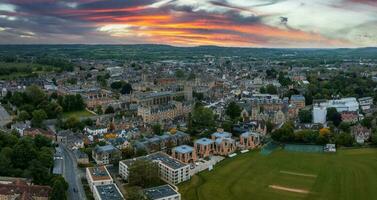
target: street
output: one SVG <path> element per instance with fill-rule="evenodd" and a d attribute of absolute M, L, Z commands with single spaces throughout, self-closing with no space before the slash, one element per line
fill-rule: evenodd
<path fill-rule="evenodd" d="M 81 181 L 82 173 L 77 167 L 76 159 L 74 157 L 73 153 L 67 149 L 64 145 L 59 145 L 62 149 L 64 163 L 63 168 L 64 168 L 63 173 L 63 175 L 65 179 L 69 185 L 68 192 L 68 199 L 73 200 L 79 200 L 86 199 L 84 190 Z"/>

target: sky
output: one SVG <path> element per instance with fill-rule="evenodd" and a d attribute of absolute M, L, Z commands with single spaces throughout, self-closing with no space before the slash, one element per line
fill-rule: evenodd
<path fill-rule="evenodd" d="M 165 44 L 179 46 L 191 46 L 206 45 L 252 47 L 324 48 L 377 46 L 377 0 L 0 0 L 0 44 Z"/>

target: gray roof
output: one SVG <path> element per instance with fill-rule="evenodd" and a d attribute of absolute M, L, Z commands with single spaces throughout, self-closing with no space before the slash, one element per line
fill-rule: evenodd
<path fill-rule="evenodd" d="M 153 161 L 158 161 L 163 163 L 173 169 L 178 169 L 186 166 L 189 164 L 186 164 L 164 153 L 160 152 L 156 152 L 156 153 L 149 154 L 149 155 L 131 159 L 120 161 L 127 165 L 132 165 L 133 162 L 139 159 L 141 159 Z"/>
<path fill-rule="evenodd" d="M 54 159 L 53 174 L 59 175 L 63 174 L 63 160 L 61 159 Z"/>
<path fill-rule="evenodd" d="M 173 189 L 170 185 L 161 185 L 163 186 L 159 186 L 151 188 L 145 189 L 144 192 L 147 197 L 152 200 L 158 199 L 175 195 L 179 194 L 178 192 Z"/>
<path fill-rule="evenodd" d="M 305 97 L 302 95 L 292 95 L 291 98 L 291 100 L 296 101 L 305 101 Z"/>
<path fill-rule="evenodd" d="M 193 143 L 197 143 L 203 145 L 208 145 L 213 143 L 214 142 L 210 139 L 206 138 L 202 138 L 197 140 Z"/>
<path fill-rule="evenodd" d="M 231 133 L 227 132 L 216 132 L 211 135 L 216 137 L 214 138 L 218 138 L 223 137 L 227 138 L 231 137 Z"/>
<path fill-rule="evenodd" d="M 186 145 L 180 145 L 182 146 L 178 146 L 174 148 L 175 151 L 179 153 L 186 154 L 184 153 L 189 153 L 193 152 L 193 147 Z"/>
<path fill-rule="evenodd" d="M 94 150 L 96 153 L 102 153 L 104 152 L 111 153 L 115 151 L 117 151 L 117 149 L 112 145 L 99 146 L 97 145 Z"/>
<path fill-rule="evenodd" d="M 100 199 L 103 200 L 121 200 L 125 199 L 123 197 L 117 188 L 115 184 L 109 184 L 107 185 L 97 185 L 95 186 L 100 196 Z"/>
<path fill-rule="evenodd" d="M 254 135 L 256 137 L 260 136 L 259 135 L 259 133 L 248 131 L 243 133 L 242 132 L 241 137 L 248 137 L 252 135 Z"/>

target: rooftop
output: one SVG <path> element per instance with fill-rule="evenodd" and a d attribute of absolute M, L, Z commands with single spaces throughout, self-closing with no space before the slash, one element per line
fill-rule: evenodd
<path fill-rule="evenodd" d="M 90 175 L 94 181 L 109 180 L 111 180 L 112 179 L 105 166 L 99 166 L 97 167 L 92 167 L 88 168 L 88 169 L 90 173 Z"/>
<path fill-rule="evenodd" d="M 124 199 L 122 195 L 119 190 L 115 184 L 109 184 L 107 185 L 96 185 L 95 187 L 98 192 L 99 195 L 101 200 L 122 200 Z"/>
<path fill-rule="evenodd" d="M 173 169 L 178 169 L 186 166 L 188 165 L 164 153 L 160 152 L 155 152 L 157 153 L 150 154 L 146 156 L 139 157 L 137 158 L 120 161 L 126 165 L 132 165 L 133 162 L 139 159 L 143 159 L 153 161 L 157 161 L 161 162 L 167 166 Z"/>
<path fill-rule="evenodd" d="M 243 133 L 242 132 L 241 137 L 248 137 L 252 135 L 257 136 L 259 136 L 259 134 L 255 132 L 248 131 Z"/>
<path fill-rule="evenodd" d="M 182 146 L 178 146 L 174 148 L 175 151 L 179 153 L 186 154 L 184 153 L 189 153 L 193 152 L 193 147 L 186 145 L 180 145 Z"/>
<path fill-rule="evenodd" d="M 196 140 L 195 143 L 203 145 L 208 145 L 213 143 L 213 141 L 207 138 L 203 138 Z"/>
<path fill-rule="evenodd" d="M 188 164 L 185 164 L 178 160 L 173 158 L 166 154 L 161 152 L 156 152 L 156 153 L 148 155 L 147 157 L 152 160 L 155 161 L 159 161 L 163 163 L 173 169 L 178 169 L 186 166 Z"/>
<path fill-rule="evenodd" d="M 94 150 L 97 154 L 98 153 L 106 152 L 110 153 L 117 150 L 113 145 L 97 146 L 99 145 L 97 145 Z"/>
<path fill-rule="evenodd" d="M 179 194 L 176 190 L 175 190 L 169 185 L 164 185 L 160 186 L 146 189 L 145 188 L 144 192 L 148 198 L 149 199 L 155 200 L 156 199 L 160 199 L 166 197 L 168 197 Z"/>
<path fill-rule="evenodd" d="M 296 101 L 305 101 L 305 97 L 302 95 L 292 95 L 291 98 L 291 100 Z"/>
<path fill-rule="evenodd" d="M 211 135 L 216 137 L 214 138 L 223 138 L 221 137 L 227 138 L 231 137 L 231 133 L 227 132 L 223 132 L 225 131 L 221 132 L 216 132 Z"/>

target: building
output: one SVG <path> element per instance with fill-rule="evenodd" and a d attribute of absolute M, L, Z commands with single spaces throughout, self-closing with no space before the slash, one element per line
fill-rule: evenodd
<path fill-rule="evenodd" d="M 341 118 L 343 122 L 351 123 L 355 123 L 357 122 L 359 118 L 359 114 L 357 112 L 353 111 L 346 111 L 341 113 Z"/>
<path fill-rule="evenodd" d="M 115 77 L 120 76 L 123 74 L 124 68 L 117 66 L 115 67 L 110 67 L 106 68 L 106 72 L 108 72 L 111 77 Z"/>
<path fill-rule="evenodd" d="M 142 117 L 144 123 L 162 122 L 168 120 L 173 120 L 179 117 L 185 117 L 191 110 L 191 105 L 189 104 L 184 103 L 176 101 L 172 101 L 167 104 L 152 106 L 139 106 L 138 109 L 138 116 Z"/>
<path fill-rule="evenodd" d="M 172 150 L 172 157 L 178 160 L 179 160 L 184 163 L 192 163 L 196 161 L 197 159 L 196 152 L 195 152 L 193 147 L 186 145 L 183 145 L 175 147 Z"/>
<path fill-rule="evenodd" d="M 96 167 L 90 167 L 86 168 L 86 176 L 88 183 L 89 186 L 92 192 L 94 192 L 95 186 L 101 185 L 105 185 L 112 184 L 113 182 L 113 180 L 110 174 L 105 166 L 100 166 Z"/>
<path fill-rule="evenodd" d="M 292 95 L 290 99 L 290 104 L 291 104 L 295 105 L 297 109 L 303 109 L 305 106 L 305 97 L 302 95 Z"/>
<path fill-rule="evenodd" d="M 144 190 L 144 195 L 148 198 L 146 199 L 155 200 L 180 200 L 181 198 L 181 196 L 179 192 L 174 188 L 170 185 L 166 184 L 166 185 L 159 186 L 151 188 L 145 189 Z"/>
<path fill-rule="evenodd" d="M 226 156 L 235 152 L 236 148 L 236 144 L 235 140 L 229 137 L 220 137 L 215 139 L 215 151 L 214 149 L 215 154 L 219 155 Z"/>
<path fill-rule="evenodd" d="M 260 113 L 274 113 L 278 111 L 281 111 L 283 107 L 283 102 L 277 95 L 263 94 L 259 94 L 257 95 L 253 95 L 251 98 L 251 120 L 260 120 Z"/>
<path fill-rule="evenodd" d="M 170 184 L 176 185 L 177 184 L 186 181 L 190 179 L 190 165 L 182 162 L 164 153 L 160 152 L 155 152 L 157 153 L 150 154 L 146 156 L 140 157 L 134 159 L 124 160 L 119 162 L 119 173 L 122 178 L 126 180 L 128 179 L 129 172 L 128 170 L 131 165 L 138 159 L 142 159 L 149 160 L 158 164 L 159 170 L 159 177 L 163 180 Z"/>
<path fill-rule="evenodd" d="M 23 136 L 25 128 L 26 129 L 31 128 L 31 124 L 30 121 L 25 121 L 27 122 L 17 122 L 11 125 L 11 129 L 17 131 L 18 135 L 19 133 L 21 137 Z"/>
<path fill-rule="evenodd" d="M 228 155 L 232 153 L 236 150 L 236 145 L 235 140 L 231 138 L 232 136 L 232 134 L 228 132 L 224 132 L 224 130 L 222 129 L 218 129 L 217 132 L 213 133 L 211 136 L 212 140 L 215 142 L 214 150 L 214 154 L 222 155 L 224 156 Z"/>
<path fill-rule="evenodd" d="M 45 129 L 37 128 L 25 128 L 23 132 L 23 136 L 29 136 L 33 138 L 37 135 L 41 135 L 46 137 L 52 140 L 53 141 L 55 141 L 55 134 L 53 132 L 44 130 Z"/>
<path fill-rule="evenodd" d="M 351 133 L 354 137 L 357 143 L 362 144 L 370 139 L 371 133 L 371 129 L 369 129 L 361 125 L 356 125 L 351 128 Z"/>
<path fill-rule="evenodd" d="M 242 149 L 253 149 L 260 145 L 261 139 L 259 134 L 255 132 L 247 131 L 249 132 L 245 132 L 240 135 L 240 145 Z"/>
<path fill-rule="evenodd" d="M 315 105 L 314 104 L 312 113 L 313 117 L 313 123 L 324 124 L 326 123 L 327 109 L 325 106 Z"/>
<path fill-rule="evenodd" d="M 101 185 L 95 185 L 94 187 L 93 196 L 95 200 L 121 200 L 125 199 L 119 189 L 116 185 L 117 184 L 111 183 L 113 184 Z"/>
<path fill-rule="evenodd" d="M 359 104 L 356 99 L 357 98 L 351 97 L 347 98 L 345 98 L 334 100 L 328 100 L 326 104 L 326 107 L 329 108 L 337 108 L 335 109 L 339 112 L 350 111 L 358 111 L 359 109 Z"/>
<path fill-rule="evenodd" d="M 114 161 L 119 160 L 121 156 L 121 152 L 112 145 L 108 145 L 102 146 L 97 145 L 92 151 L 92 156 L 94 160 L 95 160 L 97 164 L 109 164 Z"/>
<path fill-rule="evenodd" d="M 49 195 L 52 191 L 51 187 L 48 186 L 32 185 L 23 180 L 19 179 L 11 182 L 1 181 L 0 186 L 0 199 L 3 200 L 27 200 L 31 199 L 42 200 L 47 200 L 49 199 Z"/>
<path fill-rule="evenodd" d="M 92 135 L 100 135 L 104 134 L 108 132 L 108 128 L 105 126 L 95 126 L 91 127 L 85 127 L 84 130 L 87 134 Z"/>
<path fill-rule="evenodd" d="M 87 154 L 83 152 L 79 149 L 75 149 L 73 152 L 75 156 L 76 160 L 78 164 L 83 164 L 81 165 L 89 164 L 89 158 Z"/>
<path fill-rule="evenodd" d="M 167 148 L 181 145 L 186 144 L 190 141 L 190 135 L 186 133 L 179 131 L 178 131 L 174 134 L 172 134 L 167 132 L 160 136 L 156 135 L 152 137 L 146 137 L 135 142 L 133 145 L 136 149 L 143 149 L 150 153 L 153 152 L 161 151 L 165 151 Z"/>
<path fill-rule="evenodd" d="M 194 142 L 194 148 L 196 152 L 196 155 L 200 158 L 205 158 L 210 156 L 213 155 L 215 148 L 214 141 L 210 139 L 206 138 L 202 138 L 197 140 Z"/>
<path fill-rule="evenodd" d="M 361 110 L 365 112 L 367 112 L 372 108 L 373 102 L 373 98 L 371 97 L 362 97 L 364 98 L 359 98 L 358 101 L 360 105 Z"/>

